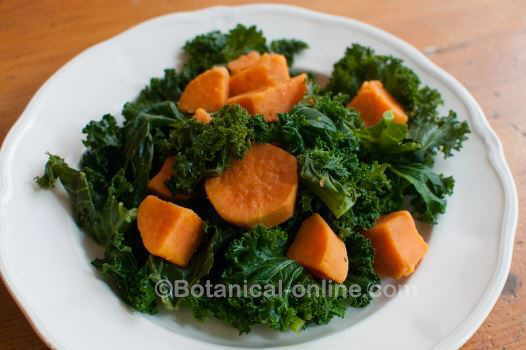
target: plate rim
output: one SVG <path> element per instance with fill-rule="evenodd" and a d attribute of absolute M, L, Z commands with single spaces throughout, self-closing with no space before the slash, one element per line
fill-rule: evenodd
<path fill-rule="evenodd" d="M 67 71 L 74 62 L 102 47 L 108 45 L 144 25 L 171 17 L 181 17 L 191 15 L 199 17 L 209 12 L 216 12 L 220 15 L 229 11 L 256 10 L 287 12 L 294 16 L 308 17 L 349 24 L 359 27 L 370 34 L 410 57 L 428 74 L 440 81 L 462 101 L 473 117 L 471 127 L 482 139 L 491 165 L 495 172 L 503 191 L 503 216 L 501 228 L 498 262 L 486 289 L 473 309 L 465 320 L 454 330 L 436 345 L 437 349 L 457 348 L 466 342 L 477 330 L 492 310 L 503 288 L 510 270 L 518 218 L 518 202 L 516 186 L 507 162 L 501 142 L 489 123 L 481 107 L 475 99 L 461 83 L 417 49 L 407 42 L 384 30 L 352 18 L 324 13 L 297 6 L 278 4 L 266 4 L 262 3 L 231 6 L 213 6 L 190 11 L 172 12 L 148 19 L 130 27 L 122 32 L 83 50 L 63 65 L 44 82 L 31 99 L 7 134 L 0 149 L 0 239 L 5 233 L 3 208 L 7 207 L 12 192 L 9 188 L 10 176 L 6 166 L 12 158 L 17 144 L 35 119 L 33 111 L 39 97 L 56 78 Z M 63 348 L 36 314 L 31 311 L 31 306 L 18 295 L 16 286 L 11 282 L 7 272 L 5 258 L 0 254 L 0 275 L 9 293 L 38 336 L 51 348 Z"/>

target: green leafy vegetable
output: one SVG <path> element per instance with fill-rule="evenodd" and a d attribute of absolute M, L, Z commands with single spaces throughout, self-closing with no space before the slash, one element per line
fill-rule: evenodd
<path fill-rule="evenodd" d="M 116 175 L 112 184 L 109 189 L 106 200 L 98 203 L 94 199 L 93 190 L 84 173 L 68 166 L 61 157 L 50 155 L 46 167 L 45 174 L 36 180 L 39 185 L 44 188 L 53 188 L 57 179 L 61 182 L 71 199 L 74 217 L 78 225 L 88 233 L 98 242 L 103 244 L 109 241 L 112 233 L 125 230 L 135 217 L 135 210 L 128 210 L 115 198 L 121 192 L 130 190 L 130 188 L 121 174 Z M 122 181 L 124 184 L 117 184 Z"/>
<path fill-rule="evenodd" d="M 127 304 L 140 311 L 151 313 L 155 312 L 157 298 L 146 268 L 140 266 L 130 247 L 125 242 L 124 235 L 135 218 L 135 209 L 128 210 L 115 198 L 123 191 L 129 191 L 130 187 L 122 175 L 118 173 L 109 188 L 107 198 L 103 204 L 95 204 L 91 186 L 83 172 L 72 169 L 59 157 L 50 154 L 46 167 L 45 175 L 37 179 L 37 183 L 44 188 L 52 188 L 58 178 L 71 198 L 74 217 L 79 226 L 99 243 L 106 247 L 104 259 L 97 259 L 93 263 L 112 284 L 116 291 Z"/>
<path fill-rule="evenodd" d="M 343 153 L 336 150 L 329 151 L 320 149 L 305 151 L 299 158 L 301 166 L 300 174 L 302 179 L 311 191 L 319 197 L 327 206 L 338 219 L 344 214 L 355 204 L 358 196 L 349 166 L 345 163 L 349 160 Z"/>
<path fill-rule="evenodd" d="M 357 130 L 357 133 L 360 138 L 362 147 L 370 154 L 374 156 L 382 155 L 383 156 L 388 155 L 392 157 L 409 152 L 414 152 L 418 149 L 420 152 L 421 146 L 417 143 L 407 139 L 408 133 L 408 128 L 406 124 L 399 124 L 394 122 L 394 116 L 392 111 L 387 111 L 379 123 L 371 127 Z"/>
<path fill-rule="evenodd" d="M 227 267 L 222 274 L 221 281 L 242 286 L 247 282 L 249 287 L 256 285 L 261 287 L 261 295 L 249 294 L 230 297 L 224 299 L 210 298 L 187 299 L 197 317 L 204 318 L 212 316 L 221 319 L 239 329 L 242 333 L 249 332 L 253 325 L 260 324 L 279 330 L 301 330 L 307 323 L 320 324 L 327 323 L 334 315 L 343 316 L 347 303 L 343 296 L 317 296 L 313 293 L 303 298 L 295 298 L 292 292 L 293 286 L 300 284 L 306 291 L 309 285 L 315 285 L 320 288 L 319 284 L 296 262 L 285 257 L 288 237 L 284 231 L 277 229 L 267 229 L 260 227 L 243 234 L 240 238 L 233 240 L 226 252 Z"/>
<path fill-rule="evenodd" d="M 308 48 L 308 44 L 303 41 L 295 39 L 279 39 L 277 40 L 273 40 L 270 44 L 270 51 L 280 54 L 284 55 L 286 57 L 288 65 L 291 66 L 294 64 L 294 57 Z"/>
<path fill-rule="evenodd" d="M 360 233 L 345 232 L 340 234 L 346 237 L 346 241 L 349 263 L 349 275 L 345 283 L 346 286 L 359 286 L 360 293 L 348 296 L 348 302 L 354 307 L 366 307 L 372 300 L 372 292 L 374 292 L 380 283 L 380 280 L 374 269 L 373 263 L 374 251 L 370 240 Z"/>
<path fill-rule="evenodd" d="M 431 124 L 427 130 L 423 130 L 420 138 L 426 145 L 414 142 L 410 137 L 407 126 L 394 123 L 391 115 L 388 111 L 382 120 L 375 126 L 358 131 L 363 148 L 365 152 L 365 157 L 383 161 L 389 164 L 389 172 L 391 177 L 397 177 L 400 201 L 405 197 L 412 198 L 413 212 L 420 220 L 431 223 L 435 223 L 439 215 L 445 212 L 446 204 L 446 197 L 452 194 L 454 185 L 453 178 L 434 173 L 431 167 L 433 160 L 425 157 L 432 157 L 431 150 L 439 146 L 431 144 L 435 141 L 443 140 L 440 135 L 440 130 L 435 129 L 435 125 Z M 456 121 L 457 125 L 462 125 Z M 449 125 L 447 121 L 445 125 Z"/>
<path fill-rule="evenodd" d="M 390 182 L 384 174 L 386 166 L 370 165 L 359 161 L 360 133 L 363 129 L 363 124 L 355 111 L 345 108 L 344 103 L 346 97 L 342 95 L 331 96 L 310 96 L 305 104 L 296 106 L 290 113 L 281 116 L 277 134 L 280 141 L 289 151 L 297 155 L 300 166 L 300 176 L 306 187 L 303 191 L 302 198 L 306 199 L 312 211 L 324 209 L 315 201 L 320 200 L 330 211 L 335 220 L 341 218 L 349 224 L 349 230 L 359 232 L 369 228 L 379 216 L 383 214 L 387 208 L 392 208 L 392 205 L 376 205 L 377 210 L 370 210 L 372 205 L 380 202 L 390 189 Z M 367 220 L 363 220 L 364 214 L 350 220 L 341 217 L 350 211 L 356 213 L 365 204 Z M 305 189 L 316 196 L 309 196 Z M 393 201 L 383 201 L 388 204 Z M 356 205 L 356 210 L 350 210 Z"/>
<path fill-rule="evenodd" d="M 149 84 L 142 90 L 137 98 L 133 102 L 129 102 L 124 105 L 122 113 L 126 119 L 133 119 L 138 116 L 139 113 L 150 108 L 154 105 L 166 101 L 176 101 L 178 100 L 186 85 L 194 76 L 190 74 L 182 75 L 178 74 L 175 69 L 165 69 L 163 78 L 152 78 Z"/>
<path fill-rule="evenodd" d="M 194 76 L 215 65 L 224 64 L 252 50 L 260 52 L 264 52 L 268 51 L 265 38 L 262 33 L 254 26 L 247 27 L 243 25 L 239 24 L 227 34 L 215 31 L 200 35 L 189 41 L 184 45 L 183 49 L 186 55 L 187 62 L 183 68 L 183 73 L 191 72 Z"/>
<path fill-rule="evenodd" d="M 430 167 L 422 164 L 413 164 L 411 165 L 399 165 L 391 167 L 390 170 L 410 184 L 407 194 L 412 197 L 412 203 L 419 219 L 426 222 L 435 223 L 439 214 L 445 213 L 446 203 L 445 197 L 453 194 L 454 181 L 452 177 L 444 177 L 443 175 L 434 173 Z"/>
<path fill-rule="evenodd" d="M 354 44 L 347 49 L 343 58 L 336 63 L 328 85 L 327 90 L 333 93 L 339 92 L 355 96 L 364 81 L 373 80 L 381 80 L 384 86 L 395 98 L 400 103 L 405 107 L 410 116 L 413 116 L 415 111 L 419 108 L 419 104 L 428 102 L 419 99 L 420 89 L 420 81 L 417 75 L 410 69 L 402 64 L 402 60 L 389 56 L 376 55 L 372 49 L 358 44 Z M 438 96 L 437 100 L 433 101 L 437 106 L 442 103 Z"/>
<path fill-rule="evenodd" d="M 455 112 L 450 111 L 447 117 L 440 118 L 436 117 L 426 118 L 421 118 L 414 121 L 411 125 L 408 137 L 422 145 L 415 155 L 417 160 L 429 164 L 433 164 L 433 159 L 439 150 L 446 157 L 451 157 L 454 151 L 458 151 L 462 148 L 463 142 L 467 140 L 467 135 L 470 131 L 468 123 L 459 121 Z"/>
<path fill-rule="evenodd" d="M 372 227 L 376 221 L 380 216 L 402 208 L 402 195 L 398 191 L 392 180 L 386 175 L 387 164 L 372 162 L 371 164 L 365 163 L 360 163 L 353 171 L 354 188 L 357 199 L 354 205 L 338 219 L 329 215 L 327 216 L 330 226 L 337 229 L 342 237 L 346 238 L 346 235 L 353 233 L 360 233 Z"/>
<path fill-rule="evenodd" d="M 412 141 L 422 145 L 417 155 L 419 162 L 424 161 L 431 165 L 438 150 L 447 157 L 451 156 L 453 150 L 460 150 L 470 131 L 467 121 L 460 122 L 454 112 L 450 112 L 447 117 L 439 117 L 438 107 L 442 105 L 443 101 L 439 92 L 426 86 L 422 86 L 420 79 L 411 69 L 404 65 L 402 60 L 391 56 L 376 55 L 373 50 L 358 44 L 354 44 L 346 50 L 344 57 L 335 64 L 326 92 L 333 93 L 346 93 L 351 97 L 355 96 L 364 81 L 373 80 L 380 80 L 386 88 L 404 108 L 409 116 L 409 134 Z"/>
<path fill-rule="evenodd" d="M 94 260 L 92 263 L 109 282 L 116 291 L 123 301 L 138 311 L 149 313 L 155 313 L 157 310 L 158 297 L 155 291 L 155 286 L 148 266 L 140 264 L 133 253 L 132 249 L 125 241 L 124 235 L 116 230 L 105 248 L 104 258 Z"/>

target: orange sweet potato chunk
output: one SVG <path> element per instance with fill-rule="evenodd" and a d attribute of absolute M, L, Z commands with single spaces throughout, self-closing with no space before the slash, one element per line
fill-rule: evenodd
<path fill-rule="evenodd" d="M 198 108 L 195 112 L 193 116 L 194 119 L 203 124 L 208 124 L 212 121 L 212 117 L 211 116 L 207 111 L 202 108 Z"/>
<path fill-rule="evenodd" d="M 144 246 L 153 255 L 158 256 L 180 266 L 186 266 L 197 248 L 203 235 L 203 221 L 194 211 L 160 199 L 152 195 L 148 195 L 141 203 L 138 209 L 137 223 Z"/>
<path fill-rule="evenodd" d="M 208 179 L 205 183 L 205 189 L 208 197 L 215 209 L 223 219 L 237 226 L 250 228 L 260 224 L 271 227 L 281 224 L 293 215 L 298 184 L 297 171 L 297 161 L 294 156 L 276 146 L 269 144 L 257 144 L 250 148 L 243 159 L 235 161 L 232 166 L 219 176 Z"/>
<path fill-rule="evenodd" d="M 256 63 L 260 60 L 261 57 L 258 51 L 250 51 L 249 53 L 245 54 L 230 62 L 229 62 L 227 66 L 233 75 L 252 65 Z"/>
<path fill-rule="evenodd" d="M 357 94 L 348 105 L 348 107 L 353 107 L 359 112 L 367 127 L 374 125 L 382 119 L 384 112 L 392 109 L 394 116 L 394 122 L 400 124 L 407 124 L 408 117 L 402 107 L 386 89 L 385 89 L 380 81 L 365 81 L 362 85 Z"/>
<path fill-rule="evenodd" d="M 348 274 L 348 257 L 346 247 L 344 243 L 333 231 L 321 216 L 317 213 L 304 220 L 294 241 L 288 250 L 287 256 L 306 268 L 314 275 L 321 278 L 333 280 L 338 283 L 344 282 Z"/>
<path fill-rule="evenodd" d="M 371 240 L 375 250 L 375 269 L 379 274 L 397 279 L 409 276 L 414 272 L 416 266 L 424 256 L 428 249 L 428 245 L 417 230 L 413 217 L 409 212 L 404 210 L 391 213 L 380 218 L 373 228 L 366 232 L 366 236 Z"/>
<path fill-rule="evenodd" d="M 230 80 L 229 91 L 230 96 L 235 96 L 247 92 L 275 85 L 286 81 L 290 79 L 286 58 L 282 55 L 276 54 L 264 54 L 258 62 L 232 76 Z"/>
<path fill-rule="evenodd" d="M 306 82 L 307 77 L 306 74 L 302 74 L 277 85 L 236 96 L 227 100 L 227 104 L 238 104 L 247 109 L 250 114 L 255 115 L 260 114 L 264 116 L 266 121 L 276 121 L 278 113 L 283 113 L 287 112 L 302 99 L 307 89 Z"/>
<path fill-rule="evenodd" d="M 179 101 L 179 108 L 184 111 L 190 113 L 194 113 L 199 107 L 209 112 L 214 112 L 221 108 L 225 103 L 229 94 L 229 75 L 228 70 L 224 67 L 214 67 L 202 73 L 196 77 L 188 84 L 183 92 Z"/>
<path fill-rule="evenodd" d="M 177 194 L 173 195 L 169 188 L 165 184 L 173 175 L 173 166 L 175 162 L 175 158 L 174 156 L 166 158 L 159 172 L 149 181 L 148 185 L 148 189 L 153 192 L 165 198 L 172 198 L 180 200 L 185 200 L 189 198 L 189 196 L 184 194 Z"/>

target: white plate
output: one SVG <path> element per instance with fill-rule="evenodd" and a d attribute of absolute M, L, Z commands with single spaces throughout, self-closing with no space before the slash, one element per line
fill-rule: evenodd
<path fill-rule="evenodd" d="M 410 45 L 381 30 L 353 20 L 321 14 L 293 7 L 272 5 L 255 5 L 231 8 L 219 7 L 193 12 L 172 14 L 148 21 L 85 51 L 54 74 L 35 95 L 5 140 L 0 159 L 0 271 L 10 291 L 37 331 L 50 346 L 61 349 L 209 349 L 278 346 L 293 349 L 316 349 L 326 346 L 359 349 L 453 349 L 465 342 L 484 320 L 500 294 L 510 266 L 517 216 L 516 191 L 499 142 L 475 100 L 460 83 L 436 66 Z M 462 151 L 451 160 L 438 162 L 437 169 L 456 178 L 456 191 L 449 201 L 448 210 L 429 236 L 430 250 L 417 272 L 401 286 L 411 289 L 392 298 L 379 300 L 364 310 L 349 310 L 345 319 L 335 320 L 326 326 L 313 328 L 299 335 L 258 331 L 248 336 L 238 337 L 235 331 L 217 322 L 198 324 L 187 313 L 146 317 L 128 310 L 97 275 L 89 262 L 99 251 L 75 226 L 64 193 L 36 190 L 32 178 L 41 174 L 47 151 L 65 156 L 67 161 L 76 164 L 82 152 L 80 129 L 89 121 L 109 112 L 118 115 L 124 102 L 133 98 L 151 77 L 161 75 L 164 68 L 174 66 L 184 42 L 197 34 L 217 29 L 228 30 L 238 23 L 255 24 L 270 38 L 293 37 L 307 41 L 312 48 L 298 60 L 296 66 L 327 74 L 352 41 L 373 47 L 379 52 L 400 57 L 421 76 L 424 82 L 440 90 L 448 108 L 456 109 L 461 119 L 469 121 L 473 133 Z"/>

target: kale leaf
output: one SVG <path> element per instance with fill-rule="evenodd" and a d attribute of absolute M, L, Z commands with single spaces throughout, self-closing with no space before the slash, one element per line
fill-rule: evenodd
<path fill-rule="evenodd" d="M 93 189 L 84 172 L 76 170 L 68 166 L 61 157 L 50 155 L 49 156 L 44 175 L 36 179 L 37 183 L 43 188 L 53 188 L 57 180 L 59 180 L 70 197 L 72 205 L 73 215 L 78 225 L 90 235 L 93 239 L 99 243 L 104 244 L 108 242 L 114 232 L 125 231 L 127 227 L 135 218 L 135 209 L 127 210 L 122 203 L 117 200 L 117 197 L 131 190 L 131 188 L 122 175 L 122 173 L 117 174 L 114 178 L 110 186 L 105 200 L 97 202 L 93 193 Z"/>
<path fill-rule="evenodd" d="M 337 219 L 332 213 L 324 214 L 331 227 L 335 228 L 344 239 L 350 234 L 355 233 L 360 233 L 372 227 L 376 221 L 380 216 L 402 208 L 402 194 L 398 191 L 396 186 L 393 181 L 387 174 L 388 164 L 375 162 L 369 163 L 360 162 L 358 166 L 353 169 L 353 175 L 354 187 L 357 199 L 355 204 L 346 212 Z"/>
<path fill-rule="evenodd" d="M 254 26 L 246 26 L 239 24 L 227 33 L 223 33 L 219 31 L 213 31 L 205 34 L 199 35 L 185 44 L 183 48 L 186 55 L 186 63 L 183 67 L 183 73 L 196 75 L 215 65 L 225 64 L 231 60 L 252 50 L 260 52 L 264 52 L 268 51 L 266 43 L 266 39 L 261 31 Z"/>
<path fill-rule="evenodd" d="M 454 181 L 453 177 L 446 177 L 440 174 L 436 174 L 429 166 L 416 163 L 408 165 L 393 165 L 388 169 L 409 184 L 404 193 L 412 199 L 413 210 L 419 220 L 430 223 L 436 223 L 439 214 L 444 214 L 446 207 L 446 197 L 453 193 Z"/>
<path fill-rule="evenodd" d="M 445 212 L 446 204 L 446 197 L 452 194 L 454 185 L 453 178 L 434 173 L 431 167 L 432 161 L 425 161 L 430 155 L 429 151 L 439 146 L 432 143 L 438 140 L 445 140 L 438 134 L 442 131 L 435 129 L 433 124 L 426 130 L 422 130 L 421 139 L 426 145 L 414 142 L 406 125 L 401 125 L 394 123 L 391 112 L 386 112 L 383 119 L 375 126 L 357 131 L 360 138 L 363 151 L 361 156 L 369 160 L 375 160 L 382 161 L 389 165 L 388 172 L 392 181 L 397 183 L 400 199 L 404 197 L 410 197 L 413 206 L 412 211 L 420 220 L 430 223 L 435 223 L 439 215 Z M 451 125 L 447 121 L 445 125 Z M 458 122 L 456 126 L 462 126 Z M 461 141 L 456 139 L 457 143 Z"/>
<path fill-rule="evenodd" d="M 116 199 L 123 191 L 128 192 L 131 187 L 121 173 L 117 174 L 109 187 L 106 200 L 101 204 L 94 201 L 93 190 L 84 173 L 70 167 L 59 157 L 50 154 L 46 167 L 45 174 L 37 179 L 37 183 L 44 188 L 52 188 L 58 179 L 70 197 L 75 220 L 79 226 L 97 242 L 105 246 L 104 259 L 97 259 L 92 263 L 112 285 L 123 300 L 135 309 L 144 312 L 152 313 L 156 311 L 157 297 L 147 269 L 140 266 L 131 248 L 125 241 L 124 234 L 135 219 L 136 209 L 128 209 Z"/>
<path fill-rule="evenodd" d="M 415 120 L 411 125 L 408 136 L 411 140 L 418 142 L 421 146 L 415 154 L 416 159 L 427 164 L 433 164 L 433 160 L 439 150 L 446 158 L 452 156 L 454 151 L 458 151 L 462 148 L 463 142 L 467 140 L 467 136 L 470 132 L 468 123 L 459 121 L 455 112 L 451 111 L 446 117 L 440 118 L 435 116 L 427 118 L 423 117 Z"/>
<path fill-rule="evenodd" d="M 349 166 L 348 161 L 353 162 L 353 159 L 348 157 L 345 153 L 337 150 L 312 149 L 306 151 L 298 157 L 301 166 L 300 175 L 302 180 L 310 190 L 322 200 L 332 212 L 337 219 L 344 214 L 356 203 L 358 196 L 356 185 L 353 179 L 353 174 L 350 169 L 353 165 Z"/>
<path fill-rule="evenodd" d="M 133 102 L 129 102 L 124 105 L 122 113 L 127 120 L 133 119 L 138 116 L 139 113 L 150 108 L 154 105 L 166 101 L 170 101 L 174 102 L 178 100 L 186 85 L 194 76 L 178 74 L 175 69 L 165 69 L 163 78 L 152 78 L 149 84 L 142 90 L 137 98 Z"/>
<path fill-rule="evenodd" d="M 133 253 L 132 249 L 125 240 L 124 234 L 118 231 L 114 231 L 114 233 L 105 247 L 104 257 L 101 259 L 95 259 L 92 263 L 99 271 L 102 275 L 111 285 L 123 301 L 138 311 L 148 313 L 153 313 L 157 312 L 158 297 L 155 291 L 155 285 L 152 273 L 147 265 L 140 264 Z"/>
<path fill-rule="evenodd" d="M 421 151 L 421 145 L 407 138 L 408 136 L 408 128 L 406 124 L 399 124 L 394 121 L 394 116 L 392 111 L 387 111 L 380 122 L 371 127 L 357 130 L 356 133 L 359 137 L 363 151 L 367 152 L 369 156 L 378 159 L 384 158 L 387 156 L 391 158 L 398 157 L 402 154 L 409 152 Z"/>
<path fill-rule="evenodd" d="M 288 65 L 292 66 L 294 63 L 295 56 L 299 54 L 305 50 L 309 47 L 307 43 L 303 41 L 295 39 L 278 39 L 272 41 L 269 46 L 270 51 L 276 53 L 284 55 L 286 57 Z"/>
<path fill-rule="evenodd" d="M 380 283 L 380 279 L 374 269 L 374 250 L 370 240 L 365 237 L 362 233 L 352 232 L 347 232 L 339 234 L 346 237 L 345 241 L 347 248 L 349 263 L 349 273 L 348 277 L 344 283 L 347 287 L 354 286 L 359 286 L 360 293 L 353 295 L 349 295 L 347 299 L 352 307 L 364 307 L 370 304 L 372 300 L 372 294 Z"/>

